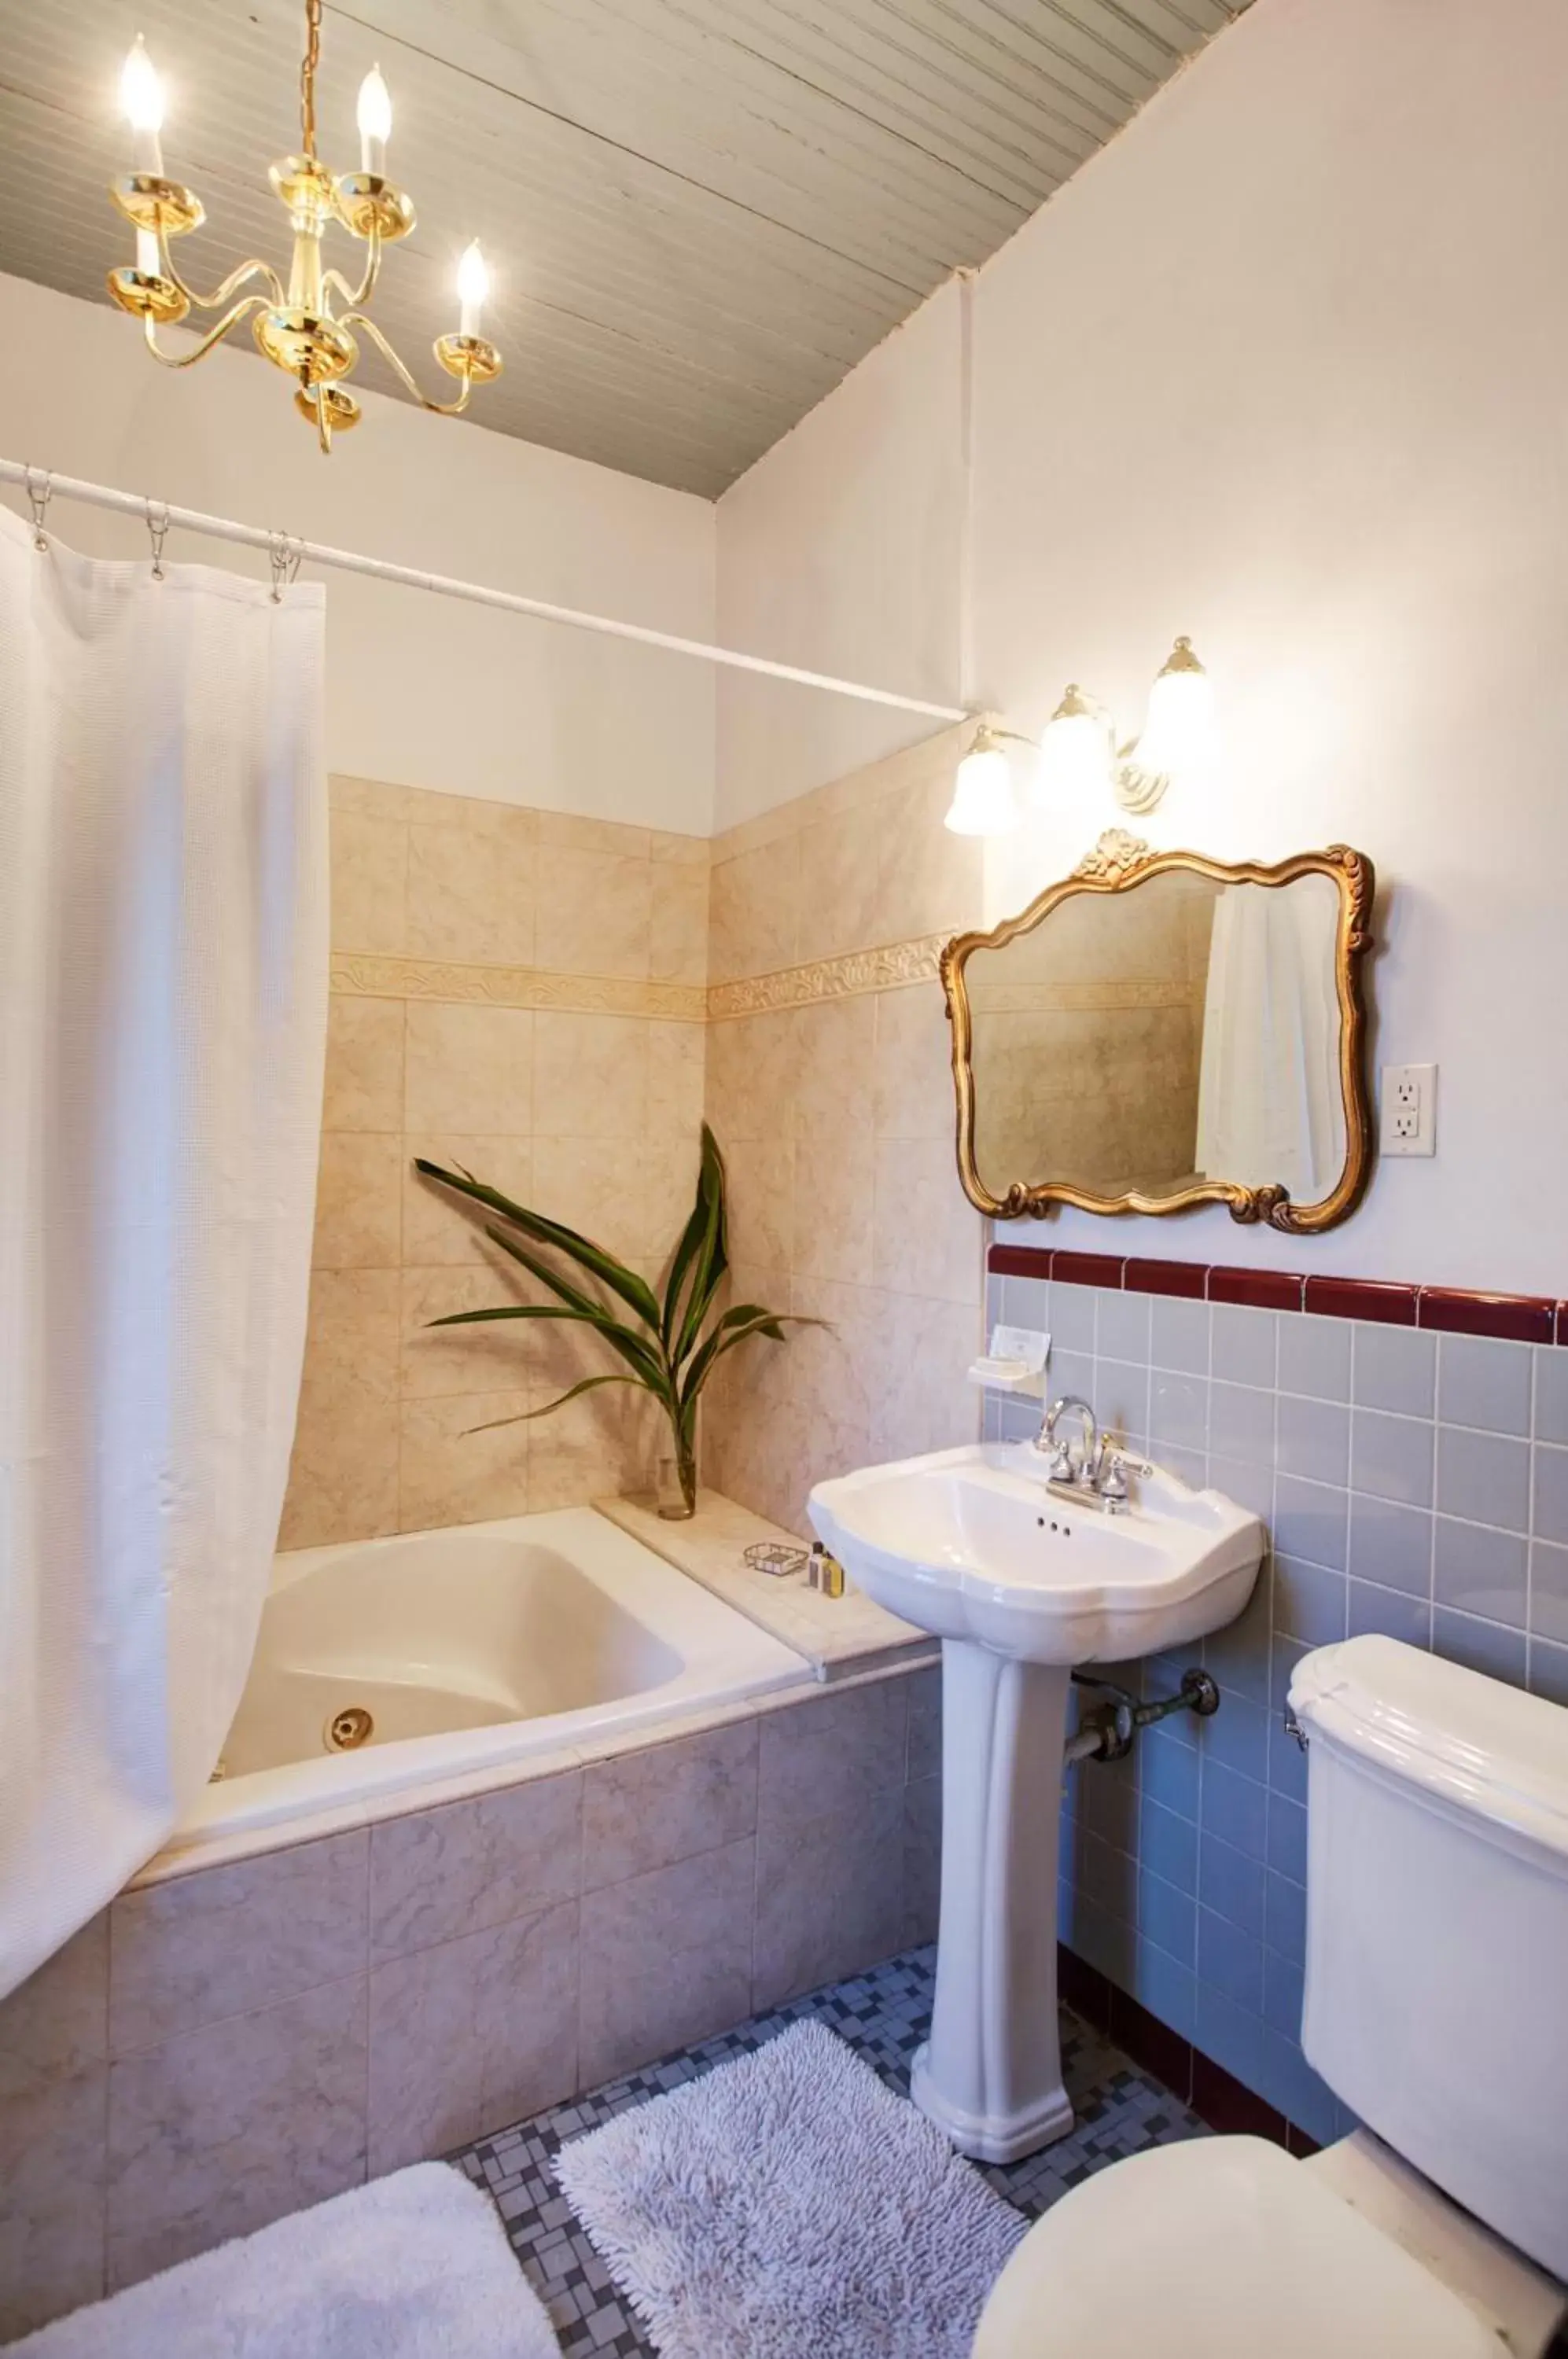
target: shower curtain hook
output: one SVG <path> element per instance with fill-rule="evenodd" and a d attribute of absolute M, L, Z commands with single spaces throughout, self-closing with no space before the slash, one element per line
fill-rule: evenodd
<path fill-rule="evenodd" d="M 34 471 L 29 464 L 24 469 L 24 488 L 32 514 L 34 527 L 34 547 L 39 553 L 47 553 L 49 545 L 45 527 L 46 512 L 52 494 L 52 479 L 49 471 L 40 469 L 41 491 L 35 483 Z"/>
<path fill-rule="evenodd" d="M 166 577 L 162 560 L 163 545 L 170 526 L 167 504 L 148 499 L 144 502 L 147 527 L 152 549 L 152 578 L 161 582 Z"/>
<path fill-rule="evenodd" d="M 292 584 L 297 578 L 303 555 L 303 541 L 295 542 L 285 533 L 274 532 L 269 535 L 268 551 L 272 578 L 272 602 L 280 604 L 284 587 Z"/>

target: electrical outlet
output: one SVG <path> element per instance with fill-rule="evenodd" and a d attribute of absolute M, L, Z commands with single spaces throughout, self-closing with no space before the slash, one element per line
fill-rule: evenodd
<path fill-rule="evenodd" d="M 1383 1067 L 1382 1071 L 1380 1151 L 1386 1157 L 1432 1157 L 1435 1153 L 1435 1107 L 1437 1068 L 1433 1064 Z"/>

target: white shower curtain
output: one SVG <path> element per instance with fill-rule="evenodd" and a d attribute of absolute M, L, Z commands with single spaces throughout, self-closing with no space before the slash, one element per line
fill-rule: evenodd
<path fill-rule="evenodd" d="M 281 1510 L 302 1359 L 324 1049 L 327 977 L 326 803 L 320 750 L 324 593 L 314 584 L 283 592 L 204 568 L 83 559 L 0 511 L 0 1996 L 15 1986 L 96 1911 L 159 1845 L 211 1773 L 246 1674 Z"/>

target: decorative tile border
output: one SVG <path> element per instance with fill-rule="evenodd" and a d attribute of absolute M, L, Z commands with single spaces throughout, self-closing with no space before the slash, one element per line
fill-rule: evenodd
<path fill-rule="evenodd" d="M 702 1024 L 939 981 L 941 951 L 952 935 L 945 930 L 761 975 L 707 985 L 572 974 L 527 967 L 466 963 L 357 952 L 333 952 L 331 962 L 331 989 L 338 995 L 511 1006 L 537 1010 L 629 1016 Z"/>
<path fill-rule="evenodd" d="M 706 995 L 709 1020 L 742 1016 L 939 980 L 941 952 L 953 935 L 951 929 L 759 975 L 710 985 Z"/>
<path fill-rule="evenodd" d="M 562 973 L 528 967 L 474 964 L 355 952 L 334 952 L 331 958 L 330 988 L 339 995 L 500 1006 L 537 1010 L 627 1016 L 700 1023 L 706 1020 L 708 994 L 703 985 Z"/>
<path fill-rule="evenodd" d="M 1568 1344 L 1568 1299 L 1142 1258 L 992 1243 L 986 1266 L 992 1274 L 1055 1279 L 1088 1287 L 1206 1300 L 1527 1343 Z"/>

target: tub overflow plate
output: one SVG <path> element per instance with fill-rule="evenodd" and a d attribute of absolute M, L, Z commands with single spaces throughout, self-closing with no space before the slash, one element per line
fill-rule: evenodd
<path fill-rule="evenodd" d="M 332 1752 L 355 1749 L 365 1744 L 373 1734 L 374 1723 L 371 1713 L 362 1706 L 352 1706 L 338 1711 L 328 1720 L 323 1734 L 325 1748 Z"/>

